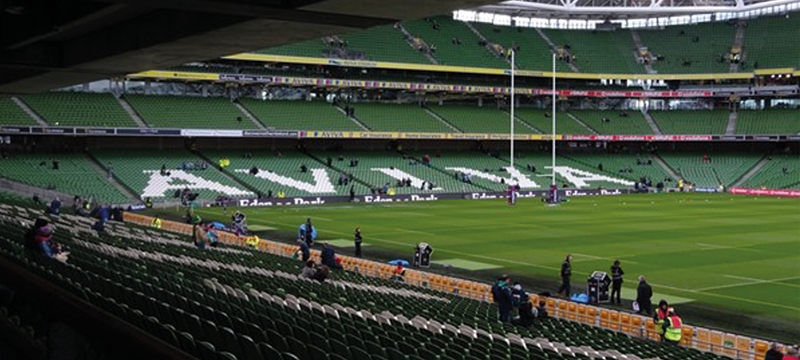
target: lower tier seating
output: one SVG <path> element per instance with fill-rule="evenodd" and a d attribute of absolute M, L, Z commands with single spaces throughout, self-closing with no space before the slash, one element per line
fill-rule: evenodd
<path fill-rule="evenodd" d="M 111 170 L 116 178 L 123 183 L 142 199 L 150 198 L 154 201 L 171 199 L 175 201 L 174 194 L 186 188 L 199 194 L 199 199 L 212 200 L 222 195 L 232 197 L 252 197 L 255 193 L 244 188 L 218 171 L 215 164 L 211 164 L 185 150 L 163 150 L 120 151 L 110 150 L 97 151 L 93 154 L 106 168 Z"/>
<path fill-rule="evenodd" d="M 113 186 L 107 179 L 105 174 L 101 173 L 91 165 L 91 161 L 84 154 L 50 154 L 46 155 L 32 154 L 13 154 L 5 159 L 0 159 L 0 177 L 41 188 L 50 189 L 62 193 L 87 199 L 91 198 L 99 202 L 109 202 L 115 204 L 125 204 L 133 201 L 122 192 Z M 58 169 L 54 168 L 57 161 Z"/>
<path fill-rule="evenodd" d="M 718 154 L 708 153 L 708 161 L 704 160 L 704 155 L 700 155 L 696 153 L 689 154 L 681 153 L 660 154 L 661 156 L 668 165 L 676 171 L 679 176 L 698 187 L 713 188 L 717 188 L 721 185 L 728 187 L 740 178 L 758 162 L 763 156 L 759 154 L 746 153 L 734 154 Z"/>
<path fill-rule="evenodd" d="M 12 213 L 12 208 L 2 204 L 0 208 L 0 253 L 60 286 L 81 295 L 94 305 L 192 355 L 205 360 L 226 359 L 412 360 L 423 359 L 458 360 L 490 359 L 521 360 L 628 358 L 675 360 L 706 360 L 725 359 L 716 355 L 629 337 L 624 334 L 563 320 L 543 320 L 530 327 L 498 323 L 496 305 L 450 294 L 344 271 L 333 271 L 326 281 L 320 282 L 298 278 L 302 265 L 299 261 L 227 245 L 199 250 L 181 236 L 109 222 L 106 234 L 98 234 L 88 228 L 92 220 L 67 216 L 57 220 L 55 239 L 72 250 L 67 264 L 35 256 L 27 256 L 18 236 L 18 221 L 31 222 L 36 215 L 31 211 Z"/>
<path fill-rule="evenodd" d="M 746 181 L 742 186 L 754 188 L 781 189 L 795 189 L 800 188 L 800 157 L 796 154 L 782 154 L 768 157 L 768 161 L 760 170 L 760 171 Z"/>

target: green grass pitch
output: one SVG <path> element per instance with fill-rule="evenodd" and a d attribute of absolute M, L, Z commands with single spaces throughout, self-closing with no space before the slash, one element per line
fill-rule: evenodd
<path fill-rule="evenodd" d="M 322 239 L 352 239 L 353 228 L 361 226 L 368 252 L 376 249 L 408 256 L 414 244 L 425 241 L 435 247 L 434 260 L 470 271 L 508 272 L 532 278 L 557 279 L 560 264 L 566 254 L 574 254 L 573 285 L 580 285 L 593 270 L 607 271 L 614 259 L 619 258 L 626 273 L 625 295 L 632 299 L 639 274 L 645 275 L 657 294 L 653 300 L 665 297 L 672 301 L 767 322 L 765 333 L 780 338 L 781 329 L 772 334 L 770 327 L 796 326 L 800 321 L 800 200 L 711 194 L 659 194 L 574 198 L 558 207 L 547 207 L 537 199 L 522 200 L 515 206 L 509 206 L 502 200 L 467 201 L 463 200 L 396 204 L 334 204 L 316 207 L 246 208 L 249 224 L 293 231 L 308 217 L 312 217 Z M 205 219 L 226 219 L 218 207 L 197 209 Z M 735 329 L 748 334 L 747 327 Z"/>

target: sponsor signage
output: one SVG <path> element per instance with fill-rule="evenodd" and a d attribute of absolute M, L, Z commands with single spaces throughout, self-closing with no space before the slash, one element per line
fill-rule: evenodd
<path fill-rule="evenodd" d="M 427 139 L 450 140 L 506 140 L 510 138 L 509 134 L 483 133 L 444 133 L 396 132 L 354 132 L 307 130 L 239 130 L 217 129 L 161 129 L 139 128 L 87 128 L 2 126 L 0 130 L 0 134 L 17 135 L 31 134 L 36 135 L 89 136 L 118 136 L 189 137 L 260 137 L 283 138 L 372 139 Z M 782 141 L 800 141 L 800 136 L 791 135 L 753 136 L 669 135 L 556 135 L 556 141 L 640 141 L 681 142 L 716 141 L 748 141 L 769 142 Z M 539 135 L 515 134 L 515 140 L 527 141 L 550 140 L 552 135 Z"/>
<path fill-rule="evenodd" d="M 731 194 L 744 195 L 774 196 L 777 197 L 793 197 L 800 198 L 800 190 L 794 189 L 757 189 L 747 188 L 735 187 L 728 190 Z"/>
<path fill-rule="evenodd" d="M 464 199 L 469 200 L 483 200 L 506 199 L 506 192 L 473 192 L 469 193 L 408 194 L 390 196 L 386 195 L 364 195 L 353 197 L 352 202 L 373 204 L 382 203 L 421 202 Z M 240 207 L 258 207 L 291 206 L 321 205 L 331 203 L 338 203 L 351 202 L 350 196 L 331 196 L 329 197 L 301 197 L 261 199 L 240 199 L 235 202 Z M 633 193 L 628 189 L 592 189 L 588 190 L 574 189 L 563 189 L 558 192 L 567 197 L 584 196 L 612 196 Z M 549 191 L 544 189 L 534 191 L 522 191 L 518 194 L 518 198 L 529 198 L 546 197 Z"/>

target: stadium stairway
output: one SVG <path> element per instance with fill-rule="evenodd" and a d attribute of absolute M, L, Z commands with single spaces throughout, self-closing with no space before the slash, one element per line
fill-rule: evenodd
<path fill-rule="evenodd" d="M 267 130 L 264 124 L 251 112 L 240 103 L 238 101 L 234 101 L 233 104 L 259 129 L 263 130 Z"/>
<path fill-rule="evenodd" d="M 731 184 L 731 187 L 736 187 L 747 182 L 747 181 L 760 172 L 762 168 L 768 164 L 770 160 L 769 156 L 765 156 L 749 170 L 738 179 Z"/>
<path fill-rule="evenodd" d="M 19 97 L 15 96 L 11 98 L 13 102 L 17 104 L 22 110 L 36 122 L 39 126 L 46 127 L 48 126 L 47 122 L 27 104 Z"/>
<path fill-rule="evenodd" d="M 240 180 L 235 176 L 229 172 L 226 168 L 221 168 L 218 166 L 219 162 L 208 157 L 204 152 L 197 150 L 193 151 L 190 151 L 192 154 L 202 159 L 212 166 L 218 169 L 221 174 L 231 181 L 251 191 L 255 194 L 259 194 L 259 189 L 251 185 L 246 182 Z"/>

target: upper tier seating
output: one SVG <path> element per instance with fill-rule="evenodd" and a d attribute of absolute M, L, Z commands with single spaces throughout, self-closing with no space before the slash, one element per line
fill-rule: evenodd
<path fill-rule="evenodd" d="M 515 116 L 530 125 L 536 128 L 540 133 L 548 134 L 552 134 L 552 118 L 549 116 L 550 110 L 526 108 L 519 108 L 515 110 Z M 590 130 L 580 124 L 573 119 L 565 112 L 559 110 L 556 115 L 556 134 L 593 134 Z"/>
<path fill-rule="evenodd" d="M 343 131 L 354 131 L 363 130 L 334 106 L 324 101 L 295 101 L 273 100 L 262 100 L 243 98 L 238 101 L 269 128 L 288 130 L 320 130 Z"/>
<path fill-rule="evenodd" d="M 410 21 L 403 24 L 409 33 L 424 40 L 428 46 L 435 46 L 436 50 L 434 54 L 440 65 L 447 65 L 492 68 L 509 68 L 511 65 L 493 54 L 483 46 L 479 45 L 480 39 L 473 33 L 462 22 L 453 20 L 452 18 L 440 16 L 431 18 L 431 21 L 421 20 Z M 461 44 L 453 44 L 453 38 L 460 40 Z M 439 29 L 433 27 L 438 23 Z"/>
<path fill-rule="evenodd" d="M 497 323 L 495 305 L 440 292 L 343 271 L 333 271 L 325 283 L 298 278 L 302 263 L 287 258 L 226 245 L 200 252 L 180 236 L 112 223 L 107 226 L 108 234 L 96 235 L 89 227 L 91 220 L 67 216 L 57 221 L 55 239 L 72 249 L 68 266 L 38 257 L 26 257 L 19 241 L 18 220 L 31 221 L 32 212 L 14 216 L 4 207 L 0 213 L 0 253 L 60 286 L 83 296 L 94 305 L 201 359 L 275 359 L 280 360 L 303 359 L 336 360 L 429 359 L 452 360 L 494 359 L 515 360 L 581 359 L 611 357 L 659 358 L 665 360 L 705 360 L 724 359 L 716 355 L 629 337 L 623 334 L 576 322 L 554 319 L 540 321 L 532 328 Z"/>
<path fill-rule="evenodd" d="M 754 188 L 781 189 L 796 189 L 800 188 L 800 156 L 797 154 L 784 154 L 771 156 L 769 161 L 753 176 L 746 181 L 742 186 Z"/>
<path fill-rule="evenodd" d="M 664 56 L 663 60 L 653 61 L 652 66 L 658 73 L 727 73 L 730 69 L 727 55 L 733 43 L 735 31 L 735 27 L 726 23 L 715 22 L 678 26 L 671 26 L 661 30 L 637 30 L 643 44 L 654 56 Z"/>
<path fill-rule="evenodd" d="M 675 110 L 671 111 L 651 111 L 649 113 L 665 135 L 718 135 L 725 134 L 726 127 L 729 119 L 729 112 L 726 110 Z"/>
<path fill-rule="evenodd" d="M 485 133 L 506 134 L 510 133 L 510 114 L 503 110 L 498 109 L 495 105 L 486 105 L 482 107 L 478 107 L 473 105 L 428 105 L 429 109 L 443 118 L 458 129 L 466 133 Z M 525 134 L 529 134 L 537 132 L 518 123 L 515 126 L 515 133 Z"/>
<path fill-rule="evenodd" d="M 600 134 L 619 135 L 648 135 L 653 133 L 643 116 L 638 110 L 631 110 L 625 111 L 626 116 L 622 116 L 621 110 L 570 110 L 569 112 L 591 127 Z M 608 122 L 603 120 L 608 118 Z"/>
<path fill-rule="evenodd" d="M 423 108 L 415 104 L 367 103 L 352 104 L 356 110 L 355 115 L 364 125 L 374 131 L 392 131 L 415 132 L 432 132 L 436 133 L 449 132 L 454 132 L 452 129 L 430 114 Z"/>
<path fill-rule="evenodd" d="M 0 160 L 0 177 L 42 188 L 50 188 L 55 191 L 71 195 L 77 195 L 85 199 L 92 198 L 99 202 L 107 202 L 117 204 L 125 204 L 133 201 L 116 188 L 107 180 L 106 175 L 99 172 L 92 167 L 90 160 L 83 155 L 77 154 L 52 154 L 48 155 L 12 154 L 9 158 Z M 52 164 L 53 160 L 58 161 L 59 169 L 54 171 Z"/>
<path fill-rule="evenodd" d="M 107 168 L 112 168 L 116 178 L 135 192 L 141 199 L 150 198 L 154 201 L 163 200 L 174 200 L 174 193 L 187 188 L 199 194 L 199 199 L 206 200 L 213 200 L 221 195 L 233 197 L 253 197 L 253 192 L 242 187 L 218 171 L 215 164 L 206 164 L 207 168 L 203 170 L 195 167 L 206 162 L 185 150 L 169 149 L 165 150 L 148 150 L 126 151 L 104 150 L 95 152 L 94 156 Z M 182 169 L 184 163 L 191 164 L 192 168 Z M 161 175 L 162 165 L 169 174 Z"/>
<path fill-rule="evenodd" d="M 635 54 L 637 50 L 629 31 L 625 30 L 609 31 L 565 30 L 543 29 L 544 32 L 556 46 L 564 48 L 569 47 L 568 51 L 573 57 L 573 64 L 583 73 L 643 73 L 645 68 L 636 61 Z M 551 65 L 544 69 L 551 69 Z"/>
<path fill-rule="evenodd" d="M 267 151 L 254 152 L 251 159 L 244 157 L 242 151 L 207 151 L 203 153 L 213 160 L 225 157 L 230 159 L 230 166 L 226 168 L 226 172 L 238 180 L 256 188 L 266 196 L 271 192 L 275 198 L 281 190 L 287 197 L 300 196 L 325 196 L 348 195 L 351 184 L 357 194 L 363 194 L 367 192 L 366 187 L 359 183 L 354 182 L 347 186 L 338 185 L 339 172 L 327 167 L 314 159 L 302 153 L 294 151 L 267 152 Z M 249 172 L 255 165 L 260 171 L 254 175 Z M 301 165 L 308 166 L 308 173 L 301 172 Z"/>
<path fill-rule="evenodd" d="M 346 49 L 353 51 L 360 51 L 366 54 L 366 60 L 408 63 L 432 64 L 421 52 L 414 49 L 404 38 L 404 34 L 399 30 L 390 25 L 386 25 L 345 34 L 338 36 L 347 43 Z"/>
<path fill-rule="evenodd" d="M 12 125 L 35 126 L 40 125 L 31 117 L 10 98 L 0 98 L 0 125 Z"/>
<path fill-rule="evenodd" d="M 794 135 L 800 133 L 800 109 L 772 109 L 768 110 L 739 110 L 736 130 L 736 134 L 745 135 Z"/>
<path fill-rule="evenodd" d="M 255 124 L 240 111 L 236 107 L 229 99 L 214 97 L 202 97 L 163 95 L 159 96 L 128 94 L 126 99 L 150 127 L 161 128 L 204 129 L 256 129 Z"/>
<path fill-rule="evenodd" d="M 697 187 L 708 188 L 717 188 L 721 185 L 728 187 L 741 177 L 754 166 L 764 156 L 750 153 L 732 154 L 708 154 L 711 160 L 705 164 L 703 161 L 703 156 L 696 153 L 670 153 L 661 155 L 665 162 L 680 176 Z"/>
<path fill-rule="evenodd" d="M 751 71 L 755 68 L 761 69 L 795 67 L 800 68 L 800 42 L 797 41 L 797 37 L 800 32 L 800 14 L 795 12 L 785 16 L 774 16 L 748 20 L 743 43 L 744 57 L 746 63 L 745 70 Z"/>
<path fill-rule="evenodd" d="M 253 51 L 254 53 L 292 56 L 313 57 L 318 58 L 325 57 L 325 50 L 328 49 L 326 44 L 322 40 L 321 38 L 314 38 L 314 39 L 302 41 L 295 43 Z"/>
<path fill-rule="evenodd" d="M 97 127 L 139 127 L 117 101 L 111 93 L 52 92 L 21 96 L 24 101 L 51 126 L 74 126 Z"/>
<path fill-rule="evenodd" d="M 519 50 L 516 52 L 515 61 L 517 68 L 527 70 L 533 70 L 552 69 L 552 57 L 553 51 L 542 37 L 537 33 L 535 29 L 517 28 L 480 23 L 471 24 L 483 35 L 489 40 L 502 46 L 507 49 L 513 46 L 519 46 Z M 557 71 L 564 72 L 570 72 L 571 70 L 565 62 L 557 62 Z"/>

